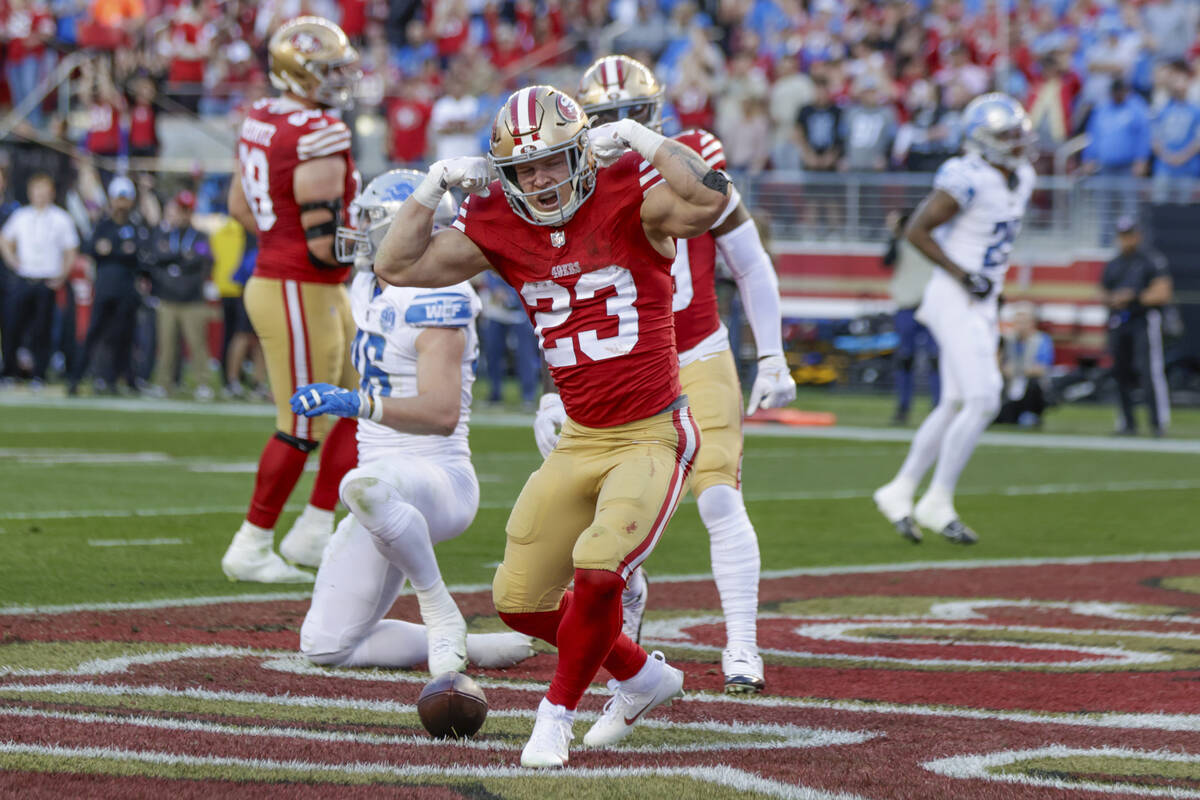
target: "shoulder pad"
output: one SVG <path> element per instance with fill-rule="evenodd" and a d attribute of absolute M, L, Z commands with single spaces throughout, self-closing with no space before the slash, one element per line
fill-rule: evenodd
<path fill-rule="evenodd" d="M 969 206 L 974 198 L 976 191 L 969 163 L 960 158 L 952 158 L 941 165 L 936 172 L 933 184 L 933 188 L 947 193 L 956 200 L 961 208 L 965 208 Z"/>
<path fill-rule="evenodd" d="M 297 139 L 297 157 L 303 161 L 333 155 L 350 149 L 351 135 L 349 128 L 340 120 L 323 119 L 319 121 L 313 121 L 306 125 L 307 131 Z"/>
<path fill-rule="evenodd" d="M 405 324 L 416 327 L 465 327 L 471 323 L 475 315 L 475 310 L 469 296 L 460 292 L 448 292 L 445 291 L 418 295 L 411 300 L 405 311 Z"/>
<path fill-rule="evenodd" d="M 727 165 L 721 140 L 712 133 L 706 130 L 693 128 L 685 131 L 672 138 L 699 153 L 709 167 L 713 169 L 723 169 Z"/>

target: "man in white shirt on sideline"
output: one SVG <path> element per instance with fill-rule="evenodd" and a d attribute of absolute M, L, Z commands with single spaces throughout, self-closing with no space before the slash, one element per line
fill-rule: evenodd
<path fill-rule="evenodd" d="M 37 173 L 30 178 L 27 185 L 30 204 L 15 211 L 0 230 L 0 254 L 13 273 L 8 298 L 6 336 L 3 342 L 3 372 L 0 377 L 11 380 L 18 377 L 17 351 L 26 339 L 33 354 L 33 385 L 36 389 L 43 383 L 51 355 L 52 326 L 58 288 L 62 286 L 79 247 L 79 238 L 72 219 L 65 210 L 54 205 L 55 189 L 53 179 L 46 173 Z"/>
<path fill-rule="evenodd" d="M 430 129 L 434 134 L 437 160 L 480 155 L 479 137 L 477 133 L 481 120 L 478 98 L 467 93 L 463 79 L 457 70 L 452 70 L 446 81 L 446 94 L 436 101 L 431 112 Z"/>

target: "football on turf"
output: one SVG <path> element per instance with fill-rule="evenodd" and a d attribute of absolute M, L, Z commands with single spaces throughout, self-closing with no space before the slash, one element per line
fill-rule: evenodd
<path fill-rule="evenodd" d="M 433 738 L 469 738 L 479 731 L 487 715 L 488 705 L 483 691 L 473 679 L 463 673 L 449 672 L 435 678 L 424 687 L 417 702 L 418 713 L 424 727 Z"/>

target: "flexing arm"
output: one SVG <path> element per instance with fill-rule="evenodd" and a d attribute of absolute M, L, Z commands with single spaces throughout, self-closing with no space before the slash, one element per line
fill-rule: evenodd
<path fill-rule="evenodd" d="M 414 434 L 449 436 L 455 431 L 460 416 L 462 384 L 462 358 L 466 343 L 464 330 L 456 328 L 430 328 L 419 335 L 416 342 L 418 357 L 417 377 L 418 393 L 415 397 L 383 397 L 367 391 L 353 391 L 323 383 L 299 387 L 291 399 L 293 412 L 309 417 L 330 414 L 341 417 L 356 417 L 370 419 L 402 432 Z"/>
<path fill-rule="evenodd" d="M 228 206 L 231 216 L 239 222 L 249 233 L 257 233 L 257 223 L 244 193 L 239 170 L 231 179 L 227 199 Z"/>
<path fill-rule="evenodd" d="M 344 266 L 337 261 L 334 255 L 334 236 L 337 225 L 341 222 L 339 213 L 342 202 L 347 168 L 345 159 L 341 154 L 304 161 L 297 166 L 293 175 L 293 191 L 295 200 L 301 211 L 300 217 L 301 225 L 305 232 L 310 262 L 319 268 L 335 269 Z"/>
<path fill-rule="evenodd" d="M 442 196 L 450 185 L 461 185 L 469 191 L 479 191 L 486 188 L 487 163 L 483 158 L 470 159 L 452 159 L 436 162 L 420 185 L 402 204 L 377 251 L 374 267 L 377 276 L 394 285 L 434 288 L 448 286 L 468 279 L 491 267 L 482 251 L 462 232 L 452 227 L 433 233 L 435 211 Z"/>

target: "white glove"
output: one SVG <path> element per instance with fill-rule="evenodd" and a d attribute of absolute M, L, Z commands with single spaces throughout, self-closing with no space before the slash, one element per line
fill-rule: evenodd
<path fill-rule="evenodd" d="M 796 384 L 790 373 L 786 360 L 782 355 L 764 356 L 758 363 L 756 377 L 752 387 L 747 413 L 751 414 L 760 409 L 779 408 L 789 404 L 796 398 Z"/>
<path fill-rule="evenodd" d="M 462 157 L 440 160 L 431 165 L 425 178 L 413 192 L 414 199 L 425 207 L 436 210 L 443 194 L 451 187 L 458 186 L 468 193 L 479 193 L 485 197 L 489 194 L 488 187 L 491 179 L 490 166 L 485 157 Z"/>
<path fill-rule="evenodd" d="M 559 393 L 548 393 L 541 396 L 533 425 L 536 444 L 543 457 L 547 457 L 555 447 L 560 436 L 560 430 L 567 417 Z"/>
<path fill-rule="evenodd" d="M 635 150 L 648 161 L 652 160 L 659 147 L 665 141 L 665 137 L 629 118 L 625 118 L 617 121 L 600 125 L 589 130 L 589 141 L 599 167 L 606 167 L 612 165 L 629 149 Z"/>

